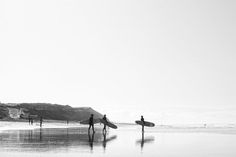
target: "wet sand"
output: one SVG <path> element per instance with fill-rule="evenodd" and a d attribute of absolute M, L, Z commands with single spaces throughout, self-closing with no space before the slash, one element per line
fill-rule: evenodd
<path fill-rule="evenodd" d="M 76 124 L 65 125 L 55 124 L 45 124 L 43 129 L 41 129 L 36 125 L 32 127 L 16 129 L 1 129 L 0 134 L 0 152 L 1 156 L 26 157 L 67 156 L 73 157 L 82 156 L 143 156 L 147 157 L 158 156 L 170 157 L 168 156 L 189 157 L 200 157 L 198 156 L 207 157 L 213 156 L 216 157 L 234 157 L 236 153 L 235 147 L 236 143 L 236 136 L 234 128 L 159 128 L 147 128 L 144 134 L 141 133 L 141 127 L 134 125 L 119 125 L 119 128 L 115 130 L 111 129 L 108 130 L 107 134 L 102 134 L 102 126 L 96 125 L 96 134 L 88 134 L 87 127 Z M 13 126 L 17 126 L 24 123 L 13 123 Z M 9 125 L 6 123 L 5 128 Z"/>

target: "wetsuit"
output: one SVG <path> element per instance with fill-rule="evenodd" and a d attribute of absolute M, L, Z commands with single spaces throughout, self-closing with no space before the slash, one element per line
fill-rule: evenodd
<path fill-rule="evenodd" d="M 142 128 L 142 132 L 144 132 L 144 126 L 145 122 L 143 117 L 141 117 L 141 121 L 143 122 Z"/>
<path fill-rule="evenodd" d="M 106 131 L 106 124 L 104 124 L 103 132 L 104 131 Z M 105 115 L 103 118 L 103 120 L 107 122 L 107 119 Z"/>
<path fill-rule="evenodd" d="M 94 133 L 94 120 L 92 115 L 89 119 L 89 127 L 88 131 L 90 131 L 91 126 L 92 128 Z"/>

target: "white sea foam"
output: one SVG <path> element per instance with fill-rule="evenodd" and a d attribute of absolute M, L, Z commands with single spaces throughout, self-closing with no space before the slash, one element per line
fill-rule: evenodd
<path fill-rule="evenodd" d="M 146 132 L 202 132 L 215 133 L 232 134 L 236 134 L 236 126 L 233 124 L 211 124 L 205 125 L 199 124 L 183 125 L 178 124 L 174 125 L 157 125 L 154 127 L 145 127 Z M 32 125 L 30 125 L 26 122 L 15 122 L 1 121 L 0 124 L 0 132 L 6 130 L 31 130 L 40 128 L 39 122 L 36 122 Z M 77 122 L 71 122 L 67 125 L 66 122 L 60 121 L 48 121 L 43 123 L 43 128 L 62 128 L 83 127 L 89 127 L 86 125 L 81 125 Z M 140 129 L 140 126 L 138 125 L 121 124 L 117 124 L 118 126 L 118 130 L 122 130 L 123 128 L 132 130 L 136 130 Z M 95 127 L 102 127 L 98 124 L 96 124 Z"/>

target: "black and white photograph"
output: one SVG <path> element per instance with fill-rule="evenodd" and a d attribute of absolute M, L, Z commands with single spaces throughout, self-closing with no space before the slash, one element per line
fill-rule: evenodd
<path fill-rule="evenodd" d="M 236 157 L 236 6 L 236 0 L 0 0 L 0 157 L 7 157 L 178 157 Z"/>

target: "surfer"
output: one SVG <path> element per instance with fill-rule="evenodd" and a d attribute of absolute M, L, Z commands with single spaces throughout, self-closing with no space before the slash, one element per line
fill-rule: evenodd
<path fill-rule="evenodd" d="M 89 119 L 89 125 L 88 132 L 90 132 L 90 128 L 92 127 L 93 133 L 95 133 L 94 128 L 94 120 L 93 116 L 94 116 L 92 113 Z"/>
<path fill-rule="evenodd" d="M 102 119 L 106 122 L 107 122 L 106 114 L 105 114 Z M 106 133 L 106 124 L 104 123 L 103 133 L 105 131 Z"/>
<path fill-rule="evenodd" d="M 143 116 L 141 116 L 141 122 L 143 122 L 142 128 L 142 132 L 144 132 L 144 126 L 145 122 Z"/>
<path fill-rule="evenodd" d="M 42 127 L 42 125 L 43 119 L 41 115 L 40 120 L 40 127 Z"/>

